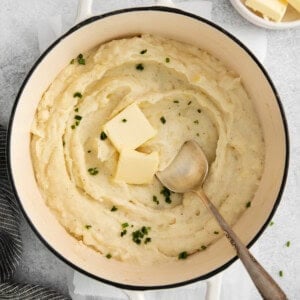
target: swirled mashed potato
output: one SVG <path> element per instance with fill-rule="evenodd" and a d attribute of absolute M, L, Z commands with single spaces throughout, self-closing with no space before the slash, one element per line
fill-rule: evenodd
<path fill-rule="evenodd" d="M 32 129 L 31 153 L 36 179 L 44 199 L 59 221 L 71 235 L 109 258 L 146 264 L 162 262 L 177 259 L 180 252 L 192 253 L 202 251 L 220 237 L 221 231 L 201 201 L 192 193 L 181 194 L 169 193 L 155 177 L 151 184 L 133 185 L 115 181 L 114 177 L 119 153 L 112 147 L 108 158 L 102 162 L 98 157 L 98 145 L 103 125 L 131 103 L 136 102 L 157 133 L 155 137 L 146 142 L 139 150 L 149 153 L 156 150 L 159 154 L 159 170 L 164 169 L 176 155 L 184 141 L 194 139 L 200 144 L 208 159 L 210 167 L 204 190 L 230 224 L 234 224 L 247 208 L 256 190 L 262 173 L 264 157 L 264 146 L 261 128 L 255 112 L 238 76 L 229 70 L 219 61 L 208 53 L 193 46 L 155 36 L 143 36 L 111 41 L 76 58 L 62 71 L 44 94 L 38 106 Z"/>

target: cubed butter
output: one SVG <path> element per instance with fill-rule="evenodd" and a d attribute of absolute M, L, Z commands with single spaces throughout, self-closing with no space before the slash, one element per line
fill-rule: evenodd
<path fill-rule="evenodd" d="M 150 154 L 148 154 L 129 149 L 124 149 L 120 154 L 117 169 L 115 176 L 115 181 L 121 181 L 125 182 L 129 184 L 148 184 L 152 182 L 154 175 L 158 168 L 159 161 L 159 157 L 157 152 L 153 152 Z"/>
<path fill-rule="evenodd" d="M 300 12 L 300 0 L 288 0 L 288 3 L 299 12 Z"/>
<path fill-rule="evenodd" d="M 97 151 L 98 151 L 97 155 L 98 159 L 102 162 L 104 162 L 110 159 L 113 154 L 114 154 L 116 150 L 115 149 L 110 142 L 106 139 L 107 140 L 102 140 L 98 138 L 97 139 Z"/>
<path fill-rule="evenodd" d="M 118 150 L 120 152 L 124 149 L 135 149 L 156 135 L 156 131 L 151 125 L 143 113 L 137 105 L 138 104 L 133 103 L 127 107 L 104 125 L 103 129 L 112 143 Z"/>
<path fill-rule="evenodd" d="M 267 17 L 272 20 L 279 22 L 281 21 L 286 11 L 287 7 L 287 0 L 248 0 L 245 2 L 246 6 L 247 6 L 255 11 L 259 12 L 264 15 L 263 16 Z"/>

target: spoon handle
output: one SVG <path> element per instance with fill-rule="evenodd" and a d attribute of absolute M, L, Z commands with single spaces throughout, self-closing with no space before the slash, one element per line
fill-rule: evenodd
<path fill-rule="evenodd" d="M 202 189 L 194 191 L 200 198 L 205 204 L 210 211 L 214 216 L 223 230 L 226 236 L 232 245 L 236 250 L 237 254 L 243 263 L 255 285 L 263 298 L 268 300 L 287 299 L 286 295 L 274 280 L 258 262 L 249 251 L 245 245 L 241 241 L 228 224 L 221 215 L 216 208 L 208 198 Z"/>

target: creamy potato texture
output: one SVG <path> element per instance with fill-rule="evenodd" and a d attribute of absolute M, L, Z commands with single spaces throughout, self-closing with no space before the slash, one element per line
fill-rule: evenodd
<path fill-rule="evenodd" d="M 130 104 L 136 102 L 150 123 L 157 132 L 156 136 L 145 143 L 137 150 L 148 153 L 155 151 L 159 152 L 159 170 L 164 169 L 176 155 L 184 141 L 194 139 L 200 144 L 208 159 L 210 167 L 204 190 L 230 224 L 234 224 L 247 208 L 247 203 L 253 198 L 263 170 L 264 146 L 261 129 L 253 107 L 241 83 L 241 79 L 211 55 L 193 46 L 155 36 L 143 36 L 111 41 L 76 58 L 62 71 L 44 94 L 38 106 L 32 129 L 31 153 L 37 182 L 47 204 L 67 231 L 75 237 L 104 255 L 110 254 L 114 259 L 136 263 L 149 264 L 177 260 L 179 253 L 185 251 L 189 254 L 202 250 L 221 236 L 221 230 L 200 200 L 192 193 L 181 194 L 169 193 L 155 177 L 150 185 L 134 185 L 113 181 L 119 154 L 110 144 L 106 150 L 107 156 L 102 160 L 98 159 L 99 141 L 103 125 Z"/>

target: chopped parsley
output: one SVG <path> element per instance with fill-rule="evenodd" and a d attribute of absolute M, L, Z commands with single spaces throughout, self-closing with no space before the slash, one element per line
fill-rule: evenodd
<path fill-rule="evenodd" d="M 129 226 L 129 225 L 126 221 L 126 223 L 121 224 L 122 228 L 125 228 Z"/>
<path fill-rule="evenodd" d="M 71 129 L 75 129 L 77 127 L 74 125 L 75 124 L 71 125 Z"/>
<path fill-rule="evenodd" d="M 143 49 L 145 50 L 140 51 L 140 55 L 141 53 L 142 55 L 146 53 L 147 51 L 147 49 Z"/>
<path fill-rule="evenodd" d="M 187 105 L 190 105 L 192 102 L 193 101 L 189 101 Z"/>
<path fill-rule="evenodd" d="M 127 235 L 127 230 L 125 228 L 122 232 L 121 230 L 120 236 L 123 237 L 126 233 Z"/>
<path fill-rule="evenodd" d="M 251 206 L 251 202 L 250 201 L 246 203 L 246 208 L 249 208 Z"/>
<path fill-rule="evenodd" d="M 194 121 L 195 124 L 199 124 L 199 121 L 197 120 Z"/>
<path fill-rule="evenodd" d="M 214 234 L 217 235 L 220 233 L 218 231 L 214 231 Z"/>
<path fill-rule="evenodd" d="M 136 65 L 136 70 L 143 71 L 144 69 L 144 68 L 143 64 L 140 63 Z"/>
<path fill-rule="evenodd" d="M 79 92 L 77 92 L 73 94 L 73 95 L 74 98 L 79 97 L 77 98 L 82 98 L 82 94 Z"/>
<path fill-rule="evenodd" d="M 75 112 L 78 112 L 79 110 L 78 106 L 77 108 L 74 109 Z"/>
<path fill-rule="evenodd" d="M 160 194 L 162 194 L 165 198 L 165 202 L 169 204 L 172 202 L 171 197 L 171 192 L 168 188 L 164 187 L 163 188 L 160 192 Z"/>
<path fill-rule="evenodd" d="M 150 229 L 151 229 L 150 227 L 142 226 L 141 229 L 139 229 L 135 231 L 132 232 L 132 239 L 135 244 L 140 245 L 144 237 L 145 237 L 144 242 L 146 244 L 151 241 L 151 239 L 150 237 L 146 237 L 148 234 Z"/>
<path fill-rule="evenodd" d="M 89 225 L 85 225 L 86 230 L 87 229 L 89 229 L 93 226 Z"/>
<path fill-rule="evenodd" d="M 119 209 L 115 206 L 114 205 L 111 209 L 112 212 L 117 211 Z"/>
<path fill-rule="evenodd" d="M 95 167 L 93 168 L 89 168 L 88 171 L 90 175 L 94 175 L 93 176 L 98 174 L 99 172 L 97 168 Z"/>
<path fill-rule="evenodd" d="M 154 195 L 152 198 L 153 202 L 155 202 L 158 206 L 159 204 L 159 202 L 157 196 Z"/>
<path fill-rule="evenodd" d="M 197 112 L 200 113 L 202 112 L 201 109 L 197 109 Z"/>
<path fill-rule="evenodd" d="M 127 122 L 127 119 L 122 119 L 123 124 L 124 123 Z"/>
<path fill-rule="evenodd" d="M 282 277 L 283 277 L 283 271 L 281 269 L 279 272 L 279 276 Z"/>
<path fill-rule="evenodd" d="M 74 119 L 80 121 L 82 118 L 83 117 L 79 115 L 75 115 Z"/>
<path fill-rule="evenodd" d="M 169 63 L 170 62 L 170 58 L 168 57 L 166 57 L 165 60 L 166 63 Z"/>
<path fill-rule="evenodd" d="M 179 101 L 177 100 L 172 101 L 175 103 L 179 103 Z"/>
<path fill-rule="evenodd" d="M 75 125 L 78 126 L 80 122 L 78 120 L 77 122 L 76 120 Z"/>
<path fill-rule="evenodd" d="M 178 259 L 186 259 L 188 257 L 188 253 L 186 251 L 184 251 L 180 253 L 179 252 Z"/>
<path fill-rule="evenodd" d="M 201 248 L 202 250 L 206 250 L 207 247 L 204 245 L 202 245 Z"/>
<path fill-rule="evenodd" d="M 106 133 L 103 131 L 102 131 L 100 135 L 100 139 L 103 140 L 105 140 L 107 137 Z"/>
<path fill-rule="evenodd" d="M 163 115 L 160 119 L 161 123 L 164 124 L 166 123 L 166 120 L 164 116 Z"/>
<path fill-rule="evenodd" d="M 287 241 L 285 245 L 287 246 L 285 247 L 290 247 L 291 242 L 289 241 Z"/>
<path fill-rule="evenodd" d="M 274 221 L 271 221 L 269 224 L 269 226 L 273 226 L 274 225 Z"/>
<path fill-rule="evenodd" d="M 106 256 L 107 260 L 108 259 L 112 258 L 112 256 L 109 252 Z"/>
<path fill-rule="evenodd" d="M 85 65 L 85 60 L 82 54 L 80 54 L 77 56 L 77 60 L 78 64 Z"/>

